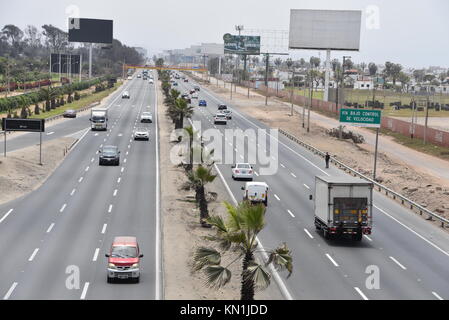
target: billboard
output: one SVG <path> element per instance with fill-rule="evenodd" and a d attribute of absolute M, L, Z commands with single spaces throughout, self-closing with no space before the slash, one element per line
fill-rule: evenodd
<path fill-rule="evenodd" d="M 362 11 L 326 10 L 314 10 L 292 9 L 290 13 L 289 46 L 290 49 L 336 50 L 355 51 L 359 51 L 360 45 L 361 19 L 362 15 Z"/>
<path fill-rule="evenodd" d="M 45 119 L 24 119 L 6 118 L 2 118 L 2 130 L 5 131 L 17 131 L 38 132 L 45 132 Z"/>
<path fill-rule="evenodd" d="M 228 33 L 223 36 L 224 44 L 224 53 L 230 54 L 253 55 L 260 55 L 260 36 L 232 35 Z"/>
<path fill-rule="evenodd" d="M 211 55 L 215 55 L 219 56 L 224 54 L 224 48 L 223 44 L 207 43 L 202 43 L 201 48 L 201 54 Z"/>
<path fill-rule="evenodd" d="M 52 53 L 50 58 L 51 68 L 51 72 L 56 73 L 66 73 L 79 74 L 80 70 L 81 56 L 79 55 L 74 55 L 62 54 Z"/>
<path fill-rule="evenodd" d="M 113 21 L 111 20 L 87 19 L 83 18 L 69 18 L 69 42 L 78 42 L 97 43 L 101 43 L 112 44 L 113 38 Z"/>

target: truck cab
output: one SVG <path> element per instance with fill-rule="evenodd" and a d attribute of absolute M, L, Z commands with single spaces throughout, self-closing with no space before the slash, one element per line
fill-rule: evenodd
<path fill-rule="evenodd" d="M 94 130 L 107 130 L 108 120 L 107 109 L 103 108 L 93 108 L 95 109 L 91 109 L 91 115 L 90 119 L 91 123 L 91 129 Z"/>

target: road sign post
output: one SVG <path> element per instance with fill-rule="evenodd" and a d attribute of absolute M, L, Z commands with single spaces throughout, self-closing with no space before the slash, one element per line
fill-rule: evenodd
<path fill-rule="evenodd" d="M 376 128 L 376 135 L 375 152 L 374 159 L 373 180 L 377 179 L 376 178 L 377 161 L 378 147 L 378 141 L 379 129 L 381 126 L 381 111 L 379 110 L 348 109 L 340 109 L 340 124 L 345 124 L 360 127 Z"/>

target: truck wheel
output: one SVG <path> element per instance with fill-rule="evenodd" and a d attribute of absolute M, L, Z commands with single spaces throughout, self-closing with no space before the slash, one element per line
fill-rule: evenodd
<path fill-rule="evenodd" d="M 107 277 L 107 283 L 112 283 L 113 281 L 113 279 L 108 276 Z"/>
<path fill-rule="evenodd" d="M 139 283 L 140 281 L 140 276 L 134 279 L 135 284 L 136 283 Z"/>
<path fill-rule="evenodd" d="M 357 241 L 361 241 L 363 236 L 361 232 L 358 233 L 354 235 L 352 235 L 352 240 Z"/>
<path fill-rule="evenodd" d="M 331 239 L 331 235 L 325 228 L 323 231 L 324 237 L 326 240 L 330 240 Z"/>

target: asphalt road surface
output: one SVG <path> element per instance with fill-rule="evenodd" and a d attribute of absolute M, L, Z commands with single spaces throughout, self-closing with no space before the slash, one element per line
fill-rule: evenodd
<path fill-rule="evenodd" d="M 347 240 L 328 241 L 323 238 L 322 233 L 315 231 L 313 209 L 313 201 L 309 201 L 309 195 L 314 194 L 315 175 L 345 175 L 342 171 L 335 168 L 325 169 L 325 161 L 281 135 L 273 138 L 273 142 L 278 144 L 278 152 L 274 154 L 265 153 L 278 165 L 277 173 L 270 175 L 260 176 L 260 165 L 256 162 L 254 167 L 257 174 L 254 180 L 266 182 L 269 186 L 268 210 L 266 217 L 266 226 L 259 238 L 264 248 L 273 248 L 285 241 L 292 250 L 294 261 L 294 273 L 288 280 L 281 274 L 284 297 L 295 299 L 449 299 L 449 237 L 447 233 L 424 220 L 392 200 L 376 192 L 374 196 L 373 221 L 373 235 L 363 237 L 363 241 L 358 243 Z M 264 124 L 240 112 L 238 108 L 218 98 L 208 90 L 202 87 L 198 97 L 207 101 L 208 107 L 199 107 L 194 99 L 195 111 L 193 122 L 197 130 L 201 123 L 201 130 L 212 128 L 217 129 L 224 133 L 225 129 L 240 129 L 244 131 L 250 129 L 269 129 Z M 258 148 L 264 149 L 263 141 L 247 140 L 243 151 L 236 148 L 237 139 L 222 139 L 223 146 L 229 145 L 235 162 L 246 162 L 252 151 L 248 146 L 258 144 Z M 244 182 L 231 180 L 231 164 L 218 164 L 219 171 L 233 196 L 238 202 L 242 200 L 243 193 L 240 189 Z M 214 125 L 213 118 L 219 103 L 225 103 L 233 112 L 233 118 L 225 125 Z M 189 83 L 179 82 L 179 89 L 182 93 L 192 88 L 196 83 L 192 79 Z M 264 150 L 269 150 L 269 140 Z"/>
<path fill-rule="evenodd" d="M 55 132 L 54 136 L 62 136 L 85 129 L 83 137 L 62 163 L 39 189 L 21 198 L 0 206 L 0 252 L 5 257 L 1 263 L 0 296 L 4 299 L 159 299 L 161 295 L 158 223 L 159 199 L 157 123 L 140 124 L 140 113 L 149 109 L 155 115 L 156 97 L 155 87 L 142 79 L 133 79 L 122 89 L 130 91 L 131 99 L 121 99 L 121 89 L 109 99 L 109 125 L 107 131 L 90 131 L 89 115 L 55 125 L 51 130 Z M 141 260 L 141 278 L 139 284 L 123 283 L 107 284 L 106 279 L 107 260 L 105 256 L 115 236 L 136 236 L 144 256 Z M 120 166 L 98 166 L 98 149 L 104 145 L 118 145 L 120 152 Z M 132 135 L 135 126 L 148 126 L 150 130 L 150 141 L 134 141 Z M 22 135 L 9 141 L 10 148 L 20 148 L 27 145 L 29 137 Z"/>

